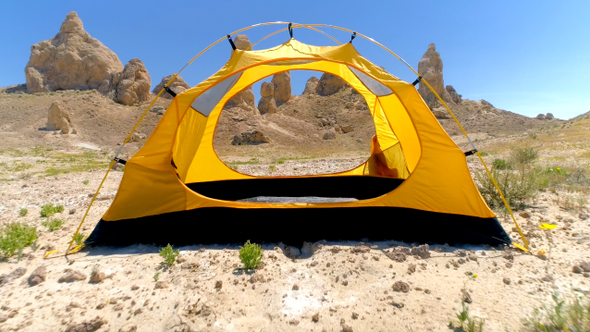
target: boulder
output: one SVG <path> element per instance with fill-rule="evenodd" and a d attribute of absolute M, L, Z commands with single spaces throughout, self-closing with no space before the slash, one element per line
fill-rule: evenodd
<path fill-rule="evenodd" d="M 177 94 L 178 94 L 190 88 L 189 84 L 179 75 L 168 87 Z M 162 78 L 161 82 L 151 91 L 155 94 L 159 93 L 162 88 L 175 76 L 172 74 Z M 167 92 L 163 92 L 160 98 L 172 99 L 172 96 Z"/>
<path fill-rule="evenodd" d="M 224 108 L 225 109 L 236 107 L 259 114 L 259 112 L 256 106 L 255 97 L 253 91 L 252 84 L 230 99 L 226 104 Z M 251 45 L 250 41 L 246 35 L 236 35 L 233 40 L 235 45 L 237 49 L 242 50 L 247 50 Z"/>
<path fill-rule="evenodd" d="M 552 113 L 548 113 L 545 115 L 545 119 L 548 120 L 552 120 L 554 119 L 554 115 Z"/>
<path fill-rule="evenodd" d="M 289 71 L 277 74 L 273 76 L 272 83 L 274 86 L 274 96 L 277 107 L 278 107 L 285 103 L 292 97 L 291 92 L 291 77 Z"/>
<path fill-rule="evenodd" d="M 336 138 L 336 131 L 333 129 L 326 131 L 323 136 L 323 139 L 326 140 L 331 140 Z"/>
<path fill-rule="evenodd" d="M 111 74 L 122 71 L 123 66 L 117 55 L 96 39 L 91 37 L 83 28 L 83 24 L 76 12 L 69 12 L 62 24 L 59 32 L 51 39 L 34 44 L 31 48 L 31 55 L 25 71 L 27 90 L 30 93 L 70 89 L 84 90 L 89 89 L 95 89 L 106 95 L 110 92 Z"/>
<path fill-rule="evenodd" d="M 261 114 L 265 114 L 270 113 L 270 114 L 277 113 L 277 107 L 274 95 L 274 84 L 267 82 L 263 82 L 261 86 L 261 90 L 260 92 L 261 98 L 258 104 L 258 108 Z"/>
<path fill-rule="evenodd" d="M 127 105 L 134 105 L 149 100 L 150 98 L 151 79 L 149 74 L 142 61 L 136 58 L 129 61 L 122 72 L 114 73 L 112 77 L 112 82 L 115 92 L 114 101 Z"/>
<path fill-rule="evenodd" d="M 447 103 L 454 104 L 447 90 L 445 89 L 443 75 L 443 64 L 440 55 L 436 50 L 436 45 L 432 42 L 418 64 L 418 74 L 423 77 L 438 95 Z M 428 87 L 426 84 L 420 83 L 418 91 L 428 106 L 432 109 L 438 106 L 440 103 L 436 97 Z"/>
<path fill-rule="evenodd" d="M 46 127 L 47 130 L 60 130 L 64 134 L 76 133 L 72 125 L 68 111 L 64 104 L 60 101 L 54 101 L 49 109 L 48 114 L 48 119 Z"/>
<path fill-rule="evenodd" d="M 61 276 L 58 280 L 59 283 L 63 283 L 65 282 L 69 283 L 86 279 L 86 275 L 79 271 L 68 269 L 67 268 L 64 272 L 65 274 Z"/>
<path fill-rule="evenodd" d="M 434 114 L 437 119 L 448 119 L 449 117 L 447 110 L 443 107 L 437 107 L 433 109 L 432 108 L 432 113 Z"/>
<path fill-rule="evenodd" d="M 323 96 L 328 96 L 333 94 L 339 91 L 346 86 L 346 82 L 339 77 L 326 73 L 324 73 L 319 80 L 316 89 L 316 94 Z"/>
<path fill-rule="evenodd" d="M 310 94 L 316 94 L 316 91 L 319 80 L 317 77 L 313 76 L 307 80 L 304 91 L 303 90 L 303 95 Z"/>
<path fill-rule="evenodd" d="M 458 94 L 452 85 L 447 85 L 446 88 L 447 91 L 451 100 L 455 103 L 458 104 L 462 101 L 462 95 Z"/>
<path fill-rule="evenodd" d="M 539 114 L 535 117 L 537 118 L 535 119 L 544 120 L 546 119 L 544 114 Z"/>
<path fill-rule="evenodd" d="M 238 135 L 235 135 L 231 143 L 233 145 L 257 145 L 267 143 L 271 143 L 267 136 L 263 133 L 257 130 L 250 132 L 245 132 Z"/>

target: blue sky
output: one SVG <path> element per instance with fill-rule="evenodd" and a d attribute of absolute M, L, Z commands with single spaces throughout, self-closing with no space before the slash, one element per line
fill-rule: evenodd
<path fill-rule="evenodd" d="M 25 83 L 24 70 L 29 58 L 31 45 L 54 36 L 68 12 L 77 11 L 87 31 L 116 53 L 124 64 L 132 58 L 140 58 L 145 64 L 155 86 L 163 76 L 176 72 L 191 58 L 211 43 L 231 32 L 257 23 L 278 21 L 328 24 L 344 27 L 368 35 L 391 49 L 415 67 L 430 43 L 435 43 L 444 63 L 444 80 L 466 98 L 475 100 L 484 99 L 499 108 L 529 116 L 550 112 L 559 118 L 566 119 L 590 111 L 590 1 L 330 1 L 145 1 L 13 1 L 3 4 L 0 18 L 0 86 Z M 225 42 L 218 45 L 188 68 L 182 76 L 193 86 L 215 72 L 229 57 L 231 47 Z M 415 75 L 395 58 L 366 41 L 356 37 L 354 44 L 361 54 L 403 80 L 414 81 Z M 296 29 L 295 38 L 306 43 L 320 45 L 334 45 L 333 41 L 318 33 Z M 293 73 L 293 93 L 301 94 L 309 73 Z M 247 32 L 250 40 L 256 41 L 279 27 L 274 26 L 254 29 Z M 285 42 L 289 38 L 286 32 L 263 41 L 257 48 L 266 48 Z M 339 31 L 323 29 L 342 42 L 347 42 L 351 35 Z"/>

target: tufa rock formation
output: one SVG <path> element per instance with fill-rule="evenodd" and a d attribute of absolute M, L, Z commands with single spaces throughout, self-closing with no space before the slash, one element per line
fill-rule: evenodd
<path fill-rule="evenodd" d="M 448 91 L 444 88 L 443 71 L 443 64 L 439 54 L 436 50 L 436 45 L 432 42 L 418 64 L 418 74 L 423 77 L 440 97 L 447 103 L 454 103 Z M 441 106 L 439 101 L 426 84 L 419 83 L 419 90 L 418 88 L 420 94 L 428 106 L 432 109 L 436 108 L 437 106 Z"/>
<path fill-rule="evenodd" d="M 307 80 L 305 88 L 302 94 L 304 95 L 309 94 L 316 94 L 316 90 L 319 82 L 319 80 L 317 77 L 313 76 Z"/>
<path fill-rule="evenodd" d="M 76 133 L 76 132 L 72 125 L 69 115 L 68 111 L 63 103 L 59 101 L 54 101 L 49 109 L 48 114 L 48 119 L 46 129 L 49 130 L 61 130 L 61 133 L 65 134 Z"/>
<path fill-rule="evenodd" d="M 274 86 L 274 96 L 276 103 L 277 107 L 285 103 L 292 97 L 291 92 L 291 83 L 290 78 L 291 80 L 290 72 L 286 72 L 280 73 L 273 76 L 272 83 Z"/>
<path fill-rule="evenodd" d="M 447 91 L 451 100 L 455 103 L 457 104 L 461 103 L 462 99 L 462 95 L 458 94 L 452 85 L 447 85 L 446 88 Z"/>
<path fill-rule="evenodd" d="M 255 97 L 252 86 L 250 86 L 240 92 L 227 102 L 224 108 L 225 109 L 236 107 L 249 111 L 252 111 L 259 114 L 255 101 Z M 246 35 L 236 35 L 233 40 L 235 45 L 237 49 L 242 50 L 248 49 L 251 45 L 250 41 Z"/>
<path fill-rule="evenodd" d="M 151 79 L 149 74 L 142 61 L 136 58 L 129 61 L 122 72 L 114 73 L 112 77 L 112 83 L 115 91 L 114 100 L 117 102 L 127 105 L 132 105 L 147 101 L 150 97 Z"/>
<path fill-rule="evenodd" d="M 256 130 L 255 131 L 242 133 L 239 135 L 235 135 L 231 143 L 233 145 L 257 145 L 265 143 L 270 143 L 269 139 L 263 132 Z"/>
<path fill-rule="evenodd" d="M 554 115 L 551 113 L 547 113 L 546 115 L 542 114 L 538 114 L 536 117 L 536 119 L 543 120 L 552 120 L 554 119 Z"/>
<path fill-rule="evenodd" d="M 181 76 L 178 76 L 168 87 L 177 94 L 178 94 L 190 88 L 190 86 L 184 80 Z M 155 94 L 159 93 L 162 88 L 175 76 L 172 74 L 162 78 L 161 82 L 151 91 Z M 164 92 L 161 96 L 161 98 L 172 99 L 172 96 L 168 92 Z"/>
<path fill-rule="evenodd" d="M 25 69 L 27 89 L 29 93 L 53 91 L 67 89 L 77 89 L 82 90 L 95 89 L 106 95 L 110 91 L 111 74 L 122 71 L 123 66 L 117 55 L 96 39 L 92 38 L 83 28 L 83 24 L 75 12 L 69 12 L 61 26 L 59 33 L 52 38 L 38 43 L 32 46 L 30 59 Z"/>
<path fill-rule="evenodd" d="M 267 82 L 263 82 L 261 86 L 261 90 L 260 92 L 261 98 L 258 104 L 258 108 L 261 114 L 265 114 L 270 113 L 270 114 L 277 113 L 277 107 L 274 95 L 274 84 Z"/>
<path fill-rule="evenodd" d="M 346 86 L 346 82 L 339 77 L 326 73 L 324 73 L 319 80 L 317 84 L 316 91 L 317 94 L 323 96 L 328 96 L 333 94 L 339 91 Z"/>

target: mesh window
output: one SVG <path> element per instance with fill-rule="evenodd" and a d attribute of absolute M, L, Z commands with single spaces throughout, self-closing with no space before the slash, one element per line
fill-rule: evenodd
<path fill-rule="evenodd" d="M 367 88 L 373 93 L 377 96 L 383 96 L 391 94 L 393 91 L 383 84 L 374 79 L 360 71 L 352 67 L 348 66 L 348 67 Z"/>
<path fill-rule="evenodd" d="M 213 87 L 205 92 L 195 99 L 191 106 L 194 109 L 203 115 L 207 117 L 218 104 L 220 101 L 226 94 L 234 85 L 238 81 L 242 74 L 242 71 L 233 75 L 218 83 Z"/>

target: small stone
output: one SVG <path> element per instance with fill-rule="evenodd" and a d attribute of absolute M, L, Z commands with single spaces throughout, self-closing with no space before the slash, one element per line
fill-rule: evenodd
<path fill-rule="evenodd" d="M 586 262 L 587 261 L 582 261 L 579 265 L 581 269 L 585 272 L 590 272 L 590 263 Z"/>
<path fill-rule="evenodd" d="M 312 317 L 312 321 L 315 323 L 319 321 L 319 313 L 315 313 Z"/>
<path fill-rule="evenodd" d="M 135 290 L 134 291 L 139 289 L 140 287 L 137 285 L 133 285 L 131 288 L 131 290 Z"/>
<path fill-rule="evenodd" d="M 154 288 L 157 289 L 164 289 L 169 287 L 169 283 L 165 281 L 157 281 Z"/>
<path fill-rule="evenodd" d="M 289 321 L 290 326 L 291 325 L 294 325 L 295 326 L 299 324 L 299 320 L 295 319 L 293 319 Z"/>
<path fill-rule="evenodd" d="M 294 284 L 292 288 L 292 290 L 296 290 L 295 291 L 299 290 L 299 285 L 298 284 Z"/>
<path fill-rule="evenodd" d="M 26 272 L 26 268 L 22 267 L 18 267 L 13 271 L 11 273 L 0 276 L 0 286 L 7 284 L 18 278 L 22 277 Z"/>
<path fill-rule="evenodd" d="M 586 220 L 590 218 L 590 216 L 588 214 L 584 213 L 581 213 L 578 215 L 579 219 L 584 220 Z"/>
<path fill-rule="evenodd" d="M 103 325 L 108 324 L 106 320 L 102 318 L 97 316 L 97 317 L 90 321 L 83 322 L 78 324 L 69 326 L 65 331 L 68 332 L 93 332 L 99 330 Z"/>
<path fill-rule="evenodd" d="M 574 267 L 573 265 L 572 272 L 577 274 L 581 274 L 583 273 L 583 269 L 578 265 L 575 265 Z"/>
<path fill-rule="evenodd" d="M 344 280 L 342 283 L 343 286 L 348 286 L 348 280 Z"/>
<path fill-rule="evenodd" d="M 472 299 L 470 294 L 467 290 L 463 290 L 462 293 L 462 302 L 464 302 L 470 304 L 472 303 Z"/>
<path fill-rule="evenodd" d="M 431 255 L 430 256 L 429 245 L 427 244 L 423 244 L 425 245 L 422 245 L 412 248 L 410 252 L 411 254 L 419 257 L 423 259 L 429 258 Z"/>
<path fill-rule="evenodd" d="M 398 281 L 394 283 L 392 287 L 394 291 L 399 292 L 408 293 L 410 289 L 409 284 L 406 283 L 402 281 Z"/>
<path fill-rule="evenodd" d="M 221 280 L 217 280 L 215 284 L 215 289 L 217 290 L 221 290 L 222 288 L 223 282 Z"/>
<path fill-rule="evenodd" d="M 408 269 L 407 273 L 410 274 L 414 273 L 416 270 L 416 264 L 410 263 L 408 267 Z"/>
<path fill-rule="evenodd" d="M 510 285 L 511 283 L 511 279 L 506 277 L 505 278 L 504 276 L 503 281 L 506 285 Z"/>
<path fill-rule="evenodd" d="M 86 275 L 81 272 L 74 270 L 66 269 L 64 272 L 66 273 L 58 279 L 59 284 L 60 283 L 64 283 L 65 282 L 69 283 L 77 281 L 85 280 L 86 279 Z"/>
<path fill-rule="evenodd" d="M 69 214 L 72 215 L 76 213 L 76 208 L 73 208 L 69 210 Z"/>
<path fill-rule="evenodd" d="M 527 212 L 521 212 L 520 214 L 519 212 L 519 216 L 526 219 L 530 218 L 532 216 Z"/>
<path fill-rule="evenodd" d="M 93 271 L 90 278 L 89 283 L 95 284 L 100 283 L 106 279 L 107 277 L 105 273 L 96 271 Z"/>
<path fill-rule="evenodd" d="M 509 268 L 510 268 L 514 265 L 511 263 L 506 263 L 506 267 Z"/>

